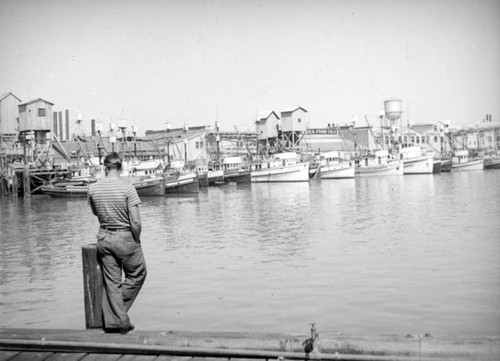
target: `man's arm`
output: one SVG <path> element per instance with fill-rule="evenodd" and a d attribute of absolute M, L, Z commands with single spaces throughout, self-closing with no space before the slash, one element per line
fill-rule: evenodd
<path fill-rule="evenodd" d="M 96 210 L 95 205 L 91 196 L 89 194 L 87 198 L 87 203 L 88 203 L 92 211 L 95 216 L 98 216 Z"/>
<path fill-rule="evenodd" d="M 129 207 L 129 210 L 131 230 L 134 238 L 137 243 L 140 243 L 140 236 L 142 228 L 142 226 L 139 209 L 139 205 L 135 205 L 131 207 Z"/>

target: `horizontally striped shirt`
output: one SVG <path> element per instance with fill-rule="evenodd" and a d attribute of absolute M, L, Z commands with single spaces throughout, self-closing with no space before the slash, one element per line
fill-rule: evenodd
<path fill-rule="evenodd" d="M 88 202 L 93 212 L 98 218 L 101 226 L 108 227 L 119 228 L 130 227 L 130 220 L 128 208 L 137 205 L 141 203 L 140 199 L 134 186 L 118 178 L 112 178 L 106 177 L 90 184 L 88 194 Z"/>

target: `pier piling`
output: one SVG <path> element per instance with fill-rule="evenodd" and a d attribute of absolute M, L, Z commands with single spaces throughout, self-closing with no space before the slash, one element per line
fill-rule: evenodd
<path fill-rule="evenodd" d="M 102 311 L 103 281 L 102 275 L 102 271 L 97 259 L 97 251 L 96 244 L 89 244 L 82 247 L 82 260 L 83 270 L 84 292 L 85 315 L 86 329 L 103 328 Z"/>
<path fill-rule="evenodd" d="M 25 166 L 23 169 L 23 182 L 24 198 L 30 198 L 31 194 L 31 188 L 30 175 L 30 171 L 29 166 Z"/>
<path fill-rule="evenodd" d="M 6 177 L 5 178 L 3 172 L 0 168 L 0 196 L 2 197 L 8 193 L 7 188 L 8 186 L 6 180 L 7 180 Z M 5 193 L 4 191 L 5 188 Z"/>

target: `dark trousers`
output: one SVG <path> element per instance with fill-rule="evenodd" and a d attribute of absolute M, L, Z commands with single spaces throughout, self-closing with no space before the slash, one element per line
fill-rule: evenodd
<path fill-rule="evenodd" d="M 145 280 L 147 273 L 146 265 L 140 243 L 136 243 L 130 231 L 124 231 L 112 232 L 100 229 L 97 238 L 98 242 L 97 247 L 99 259 L 102 268 L 104 289 L 102 302 L 103 314 L 104 328 L 117 328 L 124 327 L 130 324 L 130 320 L 127 313 L 134 302 Z M 122 270 L 124 275 L 124 278 L 122 282 Z"/>

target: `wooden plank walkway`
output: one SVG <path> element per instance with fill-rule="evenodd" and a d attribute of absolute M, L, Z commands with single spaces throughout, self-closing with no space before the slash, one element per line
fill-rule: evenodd
<path fill-rule="evenodd" d="M 160 331 L 134 331 L 126 335 L 106 334 L 100 329 L 84 330 L 63 330 L 17 329 L 0 328 L 0 361 L 45 360 L 66 360 L 91 361 L 95 360 L 146 361 L 179 361 L 264 360 L 290 361 L 301 360 L 347 360 L 352 361 L 389 360 L 393 361 L 432 360 L 500 360 L 500 337 L 464 337 L 400 336 L 358 337 L 346 335 L 321 333 L 314 352 L 306 354 L 304 350 L 304 341 L 310 337 L 306 334 L 224 333 L 220 332 L 215 333 Z"/>

